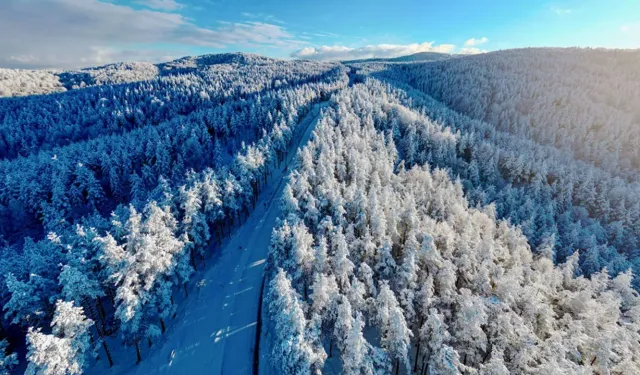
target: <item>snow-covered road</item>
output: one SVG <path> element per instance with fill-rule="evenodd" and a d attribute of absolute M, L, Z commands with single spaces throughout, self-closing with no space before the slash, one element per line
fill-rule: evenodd
<path fill-rule="evenodd" d="M 258 310 L 262 283 L 270 238 L 280 212 L 279 202 L 286 179 L 286 172 L 298 149 L 310 139 L 322 107 L 327 106 L 325 102 L 315 105 L 299 124 L 297 136 L 286 159 L 279 169 L 273 171 L 272 177 L 260 196 L 256 208 L 226 243 L 216 260 L 204 274 L 198 274 L 195 283 L 202 283 L 182 304 L 178 315 L 165 335 L 151 350 L 139 365 L 129 368 L 125 373 L 133 375 L 152 374 L 251 374 L 253 369 Z M 122 373 L 122 369 L 115 368 L 107 373 Z"/>

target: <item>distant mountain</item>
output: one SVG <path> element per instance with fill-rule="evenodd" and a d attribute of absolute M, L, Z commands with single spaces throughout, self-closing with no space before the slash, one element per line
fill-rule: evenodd
<path fill-rule="evenodd" d="M 453 55 L 449 54 L 434 52 L 423 52 L 415 54 L 393 58 L 375 58 L 367 59 L 353 60 L 343 61 L 343 63 L 348 64 L 356 63 L 377 62 L 409 62 L 424 61 L 422 62 L 431 61 L 440 61 L 449 59 L 453 57 Z"/>
<path fill-rule="evenodd" d="M 254 54 L 240 53 L 224 53 L 222 54 L 212 54 L 197 56 L 189 56 L 165 63 L 157 64 L 157 67 L 166 74 L 168 72 L 177 69 L 191 69 L 198 68 L 200 69 L 216 65 L 227 64 L 253 64 L 257 65 L 273 63 L 276 59 Z"/>
<path fill-rule="evenodd" d="M 46 94 L 87 87 L 145 81 L 161 76 L 190 73 L 202 71 L 223 65 L 263 65 L 270 64 L 279 60 L 253 54 L 239 53 L 226 53 L 197 56 L 188 56 L 168 62 L 156 64 L 143 62 L 122 62 L 70 71 L 50 70 L 0 69 L 0 97 Z"/>
<path fill-rule="evenodd" d="M 425 61 L 437 61 L 446 60 L 455 56 L 449 54 L 434 52 L 422 52 L 406 56 L 396 57 L 398 58 L 389 59 L 389 61 L 394 62 L 402 62 Z"/>
<path fill-rule="evenodd" d="M 0 97 L 10 97 L 47 94 L 94 86 L 109 85 L 146 81 L 159 77 L 180 74 L 199 73 L 215 71 L 225 71 L 237 65 L 268 65 L 281 60 L 271 58 L 254 54 L 240 53 L 224 53 L 182 57 L 172 61 L 156 64 L 144 62 L 123 62 L 94 67 L 65 71 L 52 69 L 48 70 L 0 69 Z M 454 55 L 434 52 L 423 52 L 415 54 L 393 58 L 378 58 L 344 61 L 345 64 L 364 63 L 427 62 L 451 59 Z"/>

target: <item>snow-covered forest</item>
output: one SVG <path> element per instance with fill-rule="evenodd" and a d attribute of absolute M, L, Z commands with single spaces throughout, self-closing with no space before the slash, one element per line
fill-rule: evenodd
<path fill-rule="evenodd" d="M 263 286 L 258 321 L 231 327 L 235 310 L 209 305 L 213 321 L 229 322 L 228 332 L 251 328 L 257 340 L 246 348 L 256 361 L 239 365 L 261 373 L 306 374 L 640 374 L 640 266 L 640 132 L 638 51 L 579 49 L 521 49 L 465 57 L 430 53 L 403 58 L 331 63 L 278 60 L 244 53 L 188 57 L 165 63 L 122 63 L 73 71 L 0 70 L 0 114 L 0 366 L 0 374 L 23 372 L 36 375 L 126 373 L 147 360 L 172 366 L 177 345 L 188 345 L 170 334 L 187 323 L 193 298 L 228 302 L 229 295 L 199 295 L 204 282 L 217 283 L 206 271 L 217 266 L 236 270 L 244 264 L 261 265 L 264 259 L 249 260 L 261 241 L 269 258 L 249 285 L 209 292 L 239 294 Z M 177 364 L 173 372 L 198 369 Z M 220 331 L 204 333 L 219 342 Z M 282 192 L 281 200 L 272 204 L 273 194 Z M 249 239 L 233 237 L 253 231 Z"/>
<path fill-rule="evenodd" d="M 318 69 L 307 64 L 288 64 L 258 55 L 239 53 L 228 53 L 184 58 L 160 64 L 155 64 L 139 62 L 126 62 L 69 71 L 47 70 L 7 69 L 0 68 L 0 97 L 17 97 L 29 95 L 47 94 L 94 86 L 113 85 L 151 80 L 157 77 L 183 74 L 189 72 L 197 75 L 204 74 L 212 74 L 216 76 L 237 69 L 242 70 L 244 65 L 269 65 L 273 68 L 277 65 L 282 65 L 275 70 L 290 68 L 295 71 L 303 68 Z M 237 86 L 242 80 L 243 75 L 239 74 L 233 78 L 222 79 L 217 84 L 232 86 Z M 263 72 L 268 77 L 276 73 L 269 70 Z"/>
<path fill-rule="evenodd" d="M 520 229 L 497 217 L 495 204 L 472 207 L 464 196 L 463 182 L 450 180 L 451 171 L 435 167 L 442 163 L 455 163 L 461 136 L 402 104 L 403 95 L 397 90 L 371 79 L 335 95 L 317 130 L 315 139 L 301 152 L 282 201 L 286 214 L 272 238 L 270 261 L 271 278 L 267 304 L 274 334 L 272 359 L 281 373 L 337 373 L 500 374 L 519 373 L 546 374 L 637 373 L 640 365 L 639 321 L 640 301 L 632 285 L 632 272 L 621 272 L 615 277 L 605 268 L 586 277 L 581 275 L 577 251 L 554 268 L 553 244 L 547 237 L 535 253 Z"/>
<path fill-rule="evenodd" d="M 617 50 L 533 48 L 510 50 L 442 62 L 393 66 L 394 77 L 401 79 L 451 108 L 472 118 L 484 121 L 499 130 L 565 151 L 577 159 L 585 161 L 634 182 L 638 180 L 637 170 L 640 166 L 640 151 L 637 146 L 640 141 L 640 110 L 636 99 L 640 96 L 640 73 L 637 68 L 640 50 Z"/>
<path fill-rule="evenodd" d="M 126 359 L 112 358 L 109 347 L 121 342 L 135 348 L 140 361 L 139 344 L 142 339 L 150 345 L 166 329 L 165 321 L 175 313 L 174 293 L 186 293 L 190 277 L 216 246 L 249 214 L 272 169 L 284 156 L 299 119 L 314 104 L 349 83 L 345 68 L 337 64 L 287 62 L 264 59 L 219 62 L 217 58 L 184 59 L 162 67 L 173 72 L 159 78 L 122 85 L 108 85 L 44 96 L 0 100 L 2 125 L 1 198 L 2 257 L 0 264 L 6 282 L 2 282 L 3 327 L 17 327 L 27 333 L 29 371 L 36 373 L 83 373 L 85 357 L 100 343 L 100 360 L 111 362 Z M 85 335 L 76 342 L 55 327 L 60 308 L 68 309 L 83 308 L 73 318 Z"/>
<path fill-rule="evenodd" d="M 421 163 L 427 162 L 449 170 L 451 178 L 461 178 L 468 199 L 477 204 L 496 203 L 498 216 L 519 225 L 536 252 L 550 246 L 555 260 L 561 263 L 576 250 L 580 250 L 580 262 L 583 272 L 590 274 L 605 267 L 615 274 L 631 269 L 637 274 L 640 269 L 638 250 L 640 246 L 640 183 L 636 157 L 640 120 L 632 99 L 640 94 L 640 81 L 628 78 L 637 75 L 630 62 L 638 52 L 568 49 L 527 49 L 497 52 L 485 56 L 451 60 L 450 65 L 420 64 L 424 69 L 418 69 L 411 65 L 364 67 L 375 75 L 405 90 L 403 102 L 418 109 L 432 120 L 447 126 L 459 134 L 455 160 L 436 160 L 426 152 L 416 153 L 420 143 L 406 140 L 417 138 L 410 129 L 402 147 L 411 147 L 406 161 Z M 543 134 L 552 134 L 557 143 L 546 141 Z M 586 128 L 601 127 L 601 136 Z M 447 91 L 460 84 L 460 91 Z M 607 70 L 613 64 L 621 68 Z M 470 108 L 461 103 L 475 103 Z M 444 70 L 442 76 L 434 72 Z"/>

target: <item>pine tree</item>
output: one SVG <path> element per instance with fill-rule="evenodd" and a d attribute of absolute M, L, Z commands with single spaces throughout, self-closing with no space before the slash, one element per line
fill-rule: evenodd
<path fill-rule="evenodd" d="M 75 353 L 74 357 L 82 369 L 85 365 L 86 357 L 93 354 L 92 339 L 89 332 L 89 328 L 95 323 L 91 320 L 86 318 L 83 308 L 74 306 L 74 302 L 66 302 L 58 300 L 56 304 L 56 310 L 51 325 L 53 334 L 62 338 L 66 338 L 70 340 L 72 349 Z"/>
<path fill-rule="evenodd" d="M 184 243 L 176 237 L 177 223 L 168 207 L 162 208 L 152 201 L 145 207 L 144 218 L 131 205 L 129 217 L 125 226 L 124 244 L 118 244 L 111 234 L 97 239 L 102 245 L 103 249 L 102 261 L 109 270 L 117 287 L 116 296 L 116 316 L 121 322 L 122 333 L 127 341 L 133 341 L 137 346 L 142 334 L 141 330 L 143 321 L 158 315 L 162 326 L 164 318 L 173 314 L 175 307 L 171 301 L 171 280 L 181 259 Z"/>
<path fill-rule="evenodd" d="M 274 331 L 277 335 L 278 343 L 273 348 L 272 358 L 276 361 L 280 370 L 284 373 L 311 374 L 322 368 L 326 355 L 321 347 L 315 344 L 311 338 L 307 336 L 307 321 L 304 314 L 303 307 L 298 295 L 292 287 L 291 282 L 283 270 L 279 269 L 271 282 L 268 296 L 269 312 L 275 325 Z"/>
<path fill-rule="evenodd" d="M 396 360 L 396 371 L 399 370 L 400 363 L 404 364 L 407 371 L 410 371 L 409 351 L 411 338 L 413 335 L 407 326 L 403 312 L 393 292 L 385 281 L 379 284 L 380 291 L 376 299 L 376 320 L 379 325 L 381 333 L 381 344 L 384 349 L 389 352 L 390 356 Z"/>
<path fill-rule="evenodd" d="M 197 269 L 195 255 L 197 252 L 203 258 L 210 237 L 210 233 L 208 224 L 204 214 L 203 203 L 201 197 L 201 183 L 196 183 L 193 187 L 189 188 L 185 186 L 180 187 L 180 206 L 184 213 L 182 221 L 182 231 L 188 238 L 186 245 L 187 251 L 189 251 L 194 269 Z"/>
<path fill-rule="evenodd" d="M 331 259 L 334 273 L 338 282 L 338 284 L 343 292 L 346 292 L 350 287 L 349 280 L 355 268 L 355 266 L 349 258 L 349 251 L 345 236 L 341 229 L 339 227 L 332 240 L 333 256 Z"/>
<path fill-rule="evenodd" d="M 85 202 L 95 208 L 101 207 L 100 206 L 105 199 L 103 190 L 95 176 L 95 173 L 82 163 L 77 163 L 74 173 L 74 183 L 72 189 L 73 193 L 78 201 Z"/>
<path fill-rule="evenodd" d="M 30 327 L 27 336 L 28 348 L 27 359 L 29 362 L 25 375 L 71 375 L 82 374 L 82 369 L 79 363 L 74 360 L 74 352 L 71 346 L 70 338 L 60 338 L 53 335 L 42 334 L 39 329 L 35 331 Z"/>
<path fill-rule="evenodd" d="M 373 355 L 373 349 L 363 336 L 364 323 L 362 313 L 356 312 L 355 318 L 351 324 L 351 329 L 348 331 L 343 344 L 342 355 L 343 370 L 345 374 L 374 374 L 376 370 Z"/>
<path fill-rule="evenodd" d="M 4 339 L 0 341 L 0 375 L 10 375 L 14 368 L 19 364 L 17 353 L 8 353 L 7 348 L 9 343 Z"/>
<path fill-rule="evenodd" d="M 30 375 L 69 375 L 82 374 L 86 366 L 87 355 L 94 354 L 88 329 L 93 325 L 93 321 L 86 319 L 82 308 L 73 306 L 73 302 L 64 302 L 59 300 L 56 304 L 56 310 L 51 324 L 52 328 L 52 335 L 43 334 L 40 330 L 29 329 L 27 336 L 29 351 L 27 355 L 29 362 L 26 373 Z"/>
<path fill-rule="evenodd" d="M 313 237 L 309 232 L 307 228 L 301 221 L 292 227 L 291 235 L 291 249 L 290 251 L 292 263 L 287 265 L 291 271 L 294 281 L 298 281 L 302 283 L 303 294 L 306 296 L 308 287 L 311 282 L 310 280 L 314 261 Z"/>
<path fill-rule="evenodd" d="M 74 266 L 66 264 L 62 268 L 62 270 L 59 276 L 59 283 L 62 287 L 62 291 L 61 296 L 66 300 L 82 303 L 87 299 L 92 300 L 96 298 L 104 296 L 104 294 L 97 280 L 90 279 L 88 275 L 82 272 Z"/>
<path fill-rule="evenodd" d="M 27 283 L 19 280 L 10 272 L 6 277 L 6 288 L 11 294 L 10 300 L 4 305 L 5 315 L 5 319 L 10 319 L 11 323 L 16 324 L 28 324 L 32 321 L 37 319 L 38 316 L 43 314 L 44 304 L 35 290 L 36 286 L 30 282 Z"/>
<path fill-rule="evenodd" d="M 462 355 L 462 361 L 465 365 L 470 364 L 477 364 L 481 359 L 481 354 L 486 350 L 487 342 L 487 338 L 482 327 L 487 323 L 487 319 L 486 308 L 483 301 L 480 297 L 472 295 L 470 289 L 462 288 L 460 294 L 457 298 L 456 314 L 453 327 L 456 333 L 456 340 L 461 346 L 460 351 Z"/>

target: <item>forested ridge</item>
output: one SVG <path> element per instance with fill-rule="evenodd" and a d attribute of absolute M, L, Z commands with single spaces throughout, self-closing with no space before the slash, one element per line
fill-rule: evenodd
<path fill-rule="evenodd" d="M 273 235 L 270 261 L 271 279 L 267 300 L 275 343 L 272 348 L 273 363 L 282 373 L 326 373 L 517 374 L 635 374 L 639 371 L 640 357 L 638 314 L 640 300 L 632 285 L 631 271 L 612 276 L 606 268 L 593 272 L 588 279 L 581 274 L 578 251 L 553 267 L 553 244 L 546 240 L 535 253 L 520 229 L 497 219 L 495 203 L 475 208 L 468 203 L 460 180 L 452 181 L 447 170 L 428 166 L 455 160 L 460 135 L 403 105 L 398 90 L 371 79 L 334 96 L 331 109 L 325 113 L 312 143 L 300 153 L 297 167 L 282 199 L 287 213 Z"/>
<path fill-rule="evenodd" d="M 1 275 L 0 373 L 57 374 L 97 373 L 113 365 L 116 372 L 143 360 L 166 337 L 185 298 L 191 298 L 197 273 L 215 262 L 222 248 L 242 256 L 252 249 L 225 249 L 225 240 L 260 205 L 259 192 L 284 188 L 281 217 L 273 231 L 264 284 L 262 329 L 269 340 L 260 344 L 270 361 L 253 365 L 276 373 L 419 374 L 640 374 L 640 259 L 640 153 L 640 116 L 635 102 L 640 93 L 637 51 L 545 48 L 500 51 L 473 56 L 428 55 L 394 59 L 332 63 L 277 60 L 249 54 L 226 54 L 184 58 L 162 64 L 122 63 L 71 72 L 0 70 L 0 95 L 17 97 L 0 98 L 0 270 Z M 269 178 L 276 170 L 279 181 L 300 136 L 299 122 L 316 124 L 313 109 L 322 108 L 311 141 L 299 152 L 286 184 Z M 279 211 L 271 211 L 271 224 Z"/>
<path fill-rule="evenodd" d="M 615 274 L 631 268 L 637 274 L 640 231 L 640 189 L 638 169 L 632 165 L 634 147 L 626 146 L 635 143 L 640 121 L 627 95 L 637 91 L 640 85 L 630 64 L 637 52 L 569 49 L 526 49 L 505 51 L 451 61 L 446 67 L 437 62 L 421 65 L 423 69 L 408 65 L 367 67 L 377 76 L 407 90 L 404 102 L 416 107 L 433 119 L 461 133 L 457 148 L 458 160 L 438 161 L 427 155 L 410 153 L 409 158 L 421 163 L 428 162 L 450 169 L 452 178 L 461 177 L 468 199 L 475 203 L 484 204 L 495 202 L 499 216 L 520 226 L 534 248 L 550 245 L 554 259 L 561 262 L 578 249 L 582 271 L 588 275 L 605 267 Z M 586 129 L 598 125 L 607 136 L 596 136 Z M 544 141 L 543 134 L 554 134 L 557 144 Z M 500 99 L 489 100 L 489 92 L 499 93 Z M 459 91 L 448 91 L 459 84 Z M 561 80 L 558 72 L 567 72 Z M 607 70 L 612 64 L 620 68 Z M 485 110 L 487 119 L 480 120 Z M 611 113 L 609 120 L 602 117 Z M 628 103 L 614 106 L 610 103 Z"/>
<path fill-rule="evenodd" d="M 243 55 L 233 66 L 203 65 L 207 59 L 184 59 L 171 64 L 172 75 L 144 82 L 84 89 L 58 94 L 2 100 L 5 141 L 25 128 L 31 146 L 24 156 L 13 157 L 8 146 L 1 168 L 2 234 L 4 246 L 0 266 L 7 276 L 2 286 L 4 328 L 18 327 L 27 333 L 29 371 L 36 373 L 82 373 L 98 353 L 101 362 L 132 361 L 125 358 L 113 358 L 111 351 L 120 342 L 130 347 L 139 362 L 141 340 L 150 345 L 166 330 L 166 323 L 175 313 L 174 293 L 188 294 L 186 284 L 216 246 L 249 214 L 272 169 L 282 160 L 299 121 L 313 105 L 349 83 L 345 68 L 335 64 L 286 62 L 264 59 L 246 61 Z M 81 325 L 84 336 L 71 337 L 56 330 L 56 319 L 69 302 L 75 311 L 71 324 Z M 61 131 L 76 137 L 56 136 Z"/>
<path fill-rule="evenodd" d="M 620 50 L 532 48 L 509 50 L 441 62 L 395 66 L 398 78 L 403 77 L 410 84 L 451 108 L 472 118 L 485 121 L 502 131 L 570 152 L 576 159 L 585 160 L 632 181 L 637 181 L 640 156 L 638 148 L 640 113 L 636 101 L 640 94 L 640 74 L 636 68 L 640 53 L 636 50 Z"/>
<path fill-rule="evenodd" d="M 195 60 L 181 60 L 166 64 L 164 68 L 169 72 L 164 75 L 128 84 L 108 84 L 61 94 L 6 99 L 1 101 L 0 122 L 0 158 L 13 158 L 104 135 L 119 134 L 130 130 L 160 123 L 196 111 L 204 111 L 229 101 L 240 98 L 247 101 L 247 97 L 271 90 L 318 80 L 332 68 L 331 64 L 298 63 L 274 61 L 270 64 L 238 63 L 217 63 L 213 60 L 214 65 L 193 66 L 188 62 L 204 64 L 206 57 Z"/>

